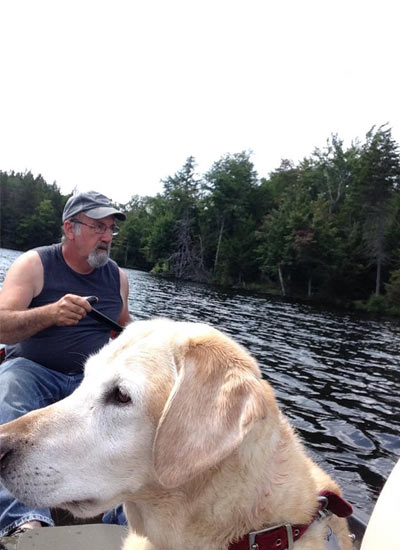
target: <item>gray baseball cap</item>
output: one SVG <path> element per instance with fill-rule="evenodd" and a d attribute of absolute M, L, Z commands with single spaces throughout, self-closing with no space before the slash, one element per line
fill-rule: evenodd
<path fill-rule="evenodd" d="M 122 212 L 114 208 L 110 199 L 103 195 L 95 191 L 88 191 L 72 195 L 66 203 L 64 209 L 62 219 L 63 222 L 75 216 L 80 213 L 83 213 L 89 217 L 95 219 L 99 219 L 113 215 L 118 219 L 122 221 L 126 219 L 126 215 Z"/>

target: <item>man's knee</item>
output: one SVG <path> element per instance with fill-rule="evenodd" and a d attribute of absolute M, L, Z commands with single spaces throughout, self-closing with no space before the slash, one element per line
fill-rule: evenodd
<path fill-rule="evenodd" d="M 15 363 L 12 361 L 7 361 L 1 366 L 0 373 L 0 396 L 12 395 L 16 391 L 18 396 L 21 391 L 27 391 L 34 381 L 34 374 L 28 369 L 24 368 L 23 364 Z"/>
<path fill-rule="evenodd" d="M 26 413 L 41 407 L 45 405 L 48 400 L 41 390 L 34 372 L 30 369 L 25 367 L 23 362 L 10 360 L 2 364 L 0 368 L 0 424 L 3 424 L 21 416 Z"/>

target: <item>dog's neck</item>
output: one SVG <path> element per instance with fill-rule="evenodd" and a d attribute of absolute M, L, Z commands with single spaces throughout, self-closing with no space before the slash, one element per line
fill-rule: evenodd
<path fill-rule="evenodd" d="M 203 548 L 205 539 L 209 547 L 210 540 L 215 540 L 215 549 L 223 548 L 227 541 L 241 537 L 250 531 L 282 522 L 303 523 L 310 521 L 315 509 L 315 499 L 309 497 L 308 502 L 304 495 L 316 495 L 314 483 L 309 474 L 307 458 L 299 446 L 291 428 L 283 416 L 278 428 L 272 429 L 268 419 L 258 422 L 246 436 L 238 449 L 211 470 L 198 476 L 178 489 L 168 490 L 153 482 L 136 495 L 134 501 L 126 503 L 133 527 L 138 533 L 147 536 L 151 533 L 154 546 L 157 550 L 169 548 L 180 550 Z M 291 471 L 285 472 L 285 464 L 293 464 L 290 456 L 295 453 L 299 469 L 298 479 L 294 479 Z M 288 502 L 292 502 L 290 516 L 283 517 L 281 510 L 288 510 Z"/>

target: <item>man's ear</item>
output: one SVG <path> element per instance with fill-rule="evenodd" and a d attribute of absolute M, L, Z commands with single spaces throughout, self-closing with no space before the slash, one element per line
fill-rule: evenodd
<path fill-rule="evenodd" d="M 74 240 L 73 239 L 75 235 L 74 230 L 74 225 L 72 221 L 68 220 L 67 219 L 64 223 L 64 233 L 66 237 L 70 240 Z"/>
<path fill-rule="evenodd" d="M 161 484 L 169 488 L 178 487 L 198 474 L 215 465 L 230 454 L 242 441 L 255 422 L 265 417 L 270 407 L 276 407 L 275 398 L 268 391 L 260 376 L 259 370 L 254 360 L 243 349 L 221 333 L 210 329 L 210 334 L 201 338 L 191 339 L 180 359 L 179 377 L 165 407 L 156 432 L 153 453 L 155 471 Z"/>

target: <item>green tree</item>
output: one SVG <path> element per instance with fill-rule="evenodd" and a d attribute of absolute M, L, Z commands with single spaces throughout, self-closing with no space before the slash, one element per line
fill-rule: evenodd
<path fill-rule="evenodd" d="M 25 250 L 29 248 L 59 241 L 61 234 L 61 221 L 62 211 L 65 200 L 56 185 L 48 185 L 40 175 L 35 178 L 30 172 L 22 174 L 13 172 L 9 173 L 0 171 L 0 245 L 7 248 Z M 43 223 L 39 220 L 42 216 Z"/>
<path fill-rule="evenodd" d="M 376 131 L 373 127 L 367 134 L 360 158 L 358 194 L 360 209 L 363 215 L 363 240 L 365 253 L 376 270 L 375 281 L 375 294 L 379 295 L 381 291 L 383 266 L 389 260 L 390 252 L 387 246 L 387 236 L 394 222 L 397 210 L 394 198 L 398 191 L 400 184 L 400 159 L 399 146 L 393 139 L 391 135 L 391 129 L 381 126 Z"/>
<path fill-rule="evenodd" d="M 123 205 L 119 205 L 119 209 L 124 211 L 127 217 L 126 221 L 120 225 L 120 232 L 113 245 L 113 258 L 121 265 L 131 268 L 142 270 L 146 270 L 151 269 L 152 264 L 147 257 L 145 247 L 145 240 L 149 230 L 149 215 L 148 211 L 150 199 L 149 197 L 140 197 L 135 194 L 127 204 Z"/>
<path fill-rule="evenodd" d="M 19 249 L 28 249 L 37 246 L 40 238 L 40 246 L 47 245 L 59 241 L 61 220 L 59 220 L 51 200 L 47 199 L 43 199 L 40 203 L 37 210 L 34 214 L 25 216 L 21 219 L 17 227 L 15 242 Z"/>
<path fill-rule="evenodd" d="M 208 253 L 208 262 L 213 272 L 215 281 L 225 284 L 243 284 L 247 281 L 255 280 L 259 274 L 255 251 L 257 246 L 256 239 L 256 231 L 261 220 L 262 214 L 260 207 L 262 193 L 254 166 L 250 159 L 249 153 L 244 152 L 236 154 L 224 156 L 212 166 L 211 170 L 205 175 L 205 187 L 207 194 L 205 201 L 209 230 L 207 239 Z"/>

